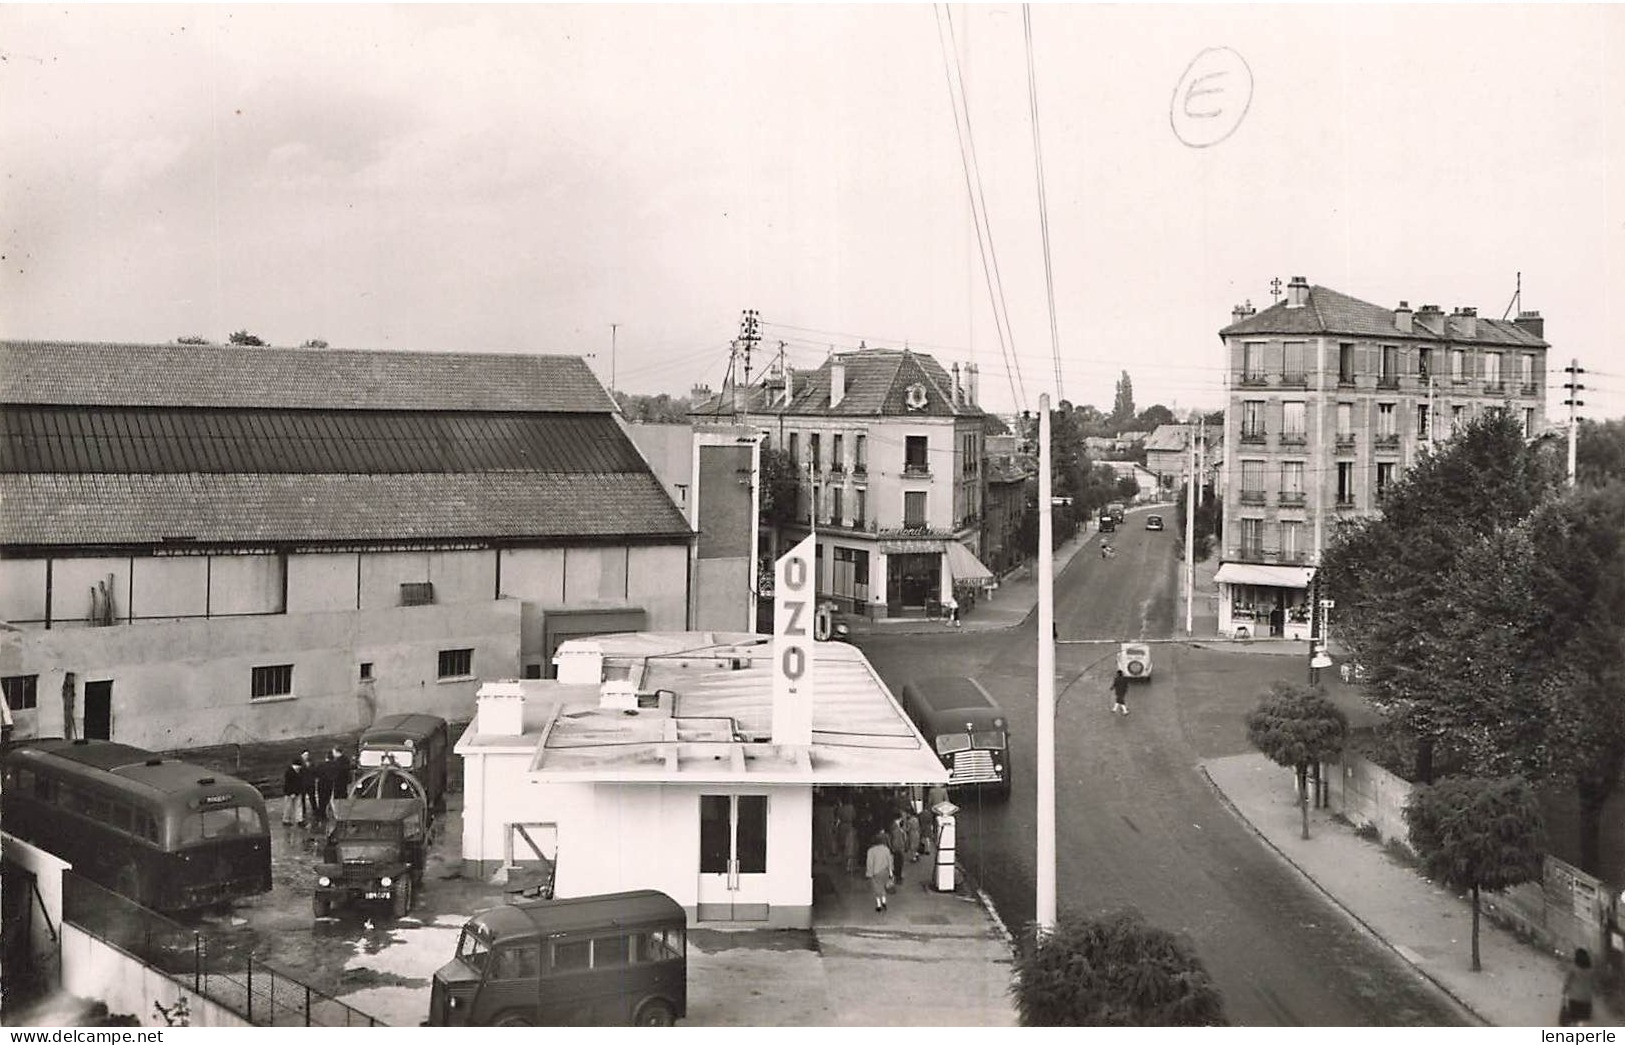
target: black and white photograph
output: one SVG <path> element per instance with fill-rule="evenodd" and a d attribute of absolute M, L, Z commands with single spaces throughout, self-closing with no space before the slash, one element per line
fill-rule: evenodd
<path fill-rule="evenodd" d="M 23 1028 L 225 1029 L 550 1027 L 915 1028 L 1541 1028 L 1543 1042 L 1609 1041 L 1625 1010 L 1625 4 L 0 3 L 0 1025 Z"/>

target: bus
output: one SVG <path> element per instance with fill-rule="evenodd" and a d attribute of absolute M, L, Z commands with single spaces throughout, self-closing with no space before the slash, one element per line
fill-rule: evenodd
<path fill-rule="evenodd" d="M 686 1014 L 686 917 L 683 908 L 668 895 L 652 889 L 573 898 L 524 900 L 481 911 L 465 923 L 453 960 L 434 973 L 428 1026 L 669 1026 Z"/>
<path fill-rule="evenodd" d="M 435 812 L 445 811 L 449 734 L 447 720 L 434 715 L 409 713 L 384 716 L 364 731 L 359 739 L 358 763 L 363 771 L 390 762 L 410 772 L 423 787 L 430 807 Z"/>
<path fill-rule="evenodd" d="M 76 873 L 157 911 L 174 912 L 206 907 L 269 891 L 272 887 L 270 835 L 264 800 L 254 786 L 234 777 L 123 744 L 98 740 L 37 739 L 15 743 L 0 756 L 0 812 L 6 832 L 71 863 Z"/>
<path fill-rule="evenodd" d="M 960 675 L 919 679 L 904 685 L 901 704 L 950 772 L 949 788 L 983 788 L 1003 800 L 1010 796 L 1012 771 L 1008 749 L 1007 717 L 997 703 L 977 681 Z"/>

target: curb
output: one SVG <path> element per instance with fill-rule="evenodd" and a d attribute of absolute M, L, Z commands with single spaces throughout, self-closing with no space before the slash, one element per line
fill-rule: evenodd
<path fill-rule="evenodd" d="M 960 875 L 966 883 L 969 883 L 979 904 L 991 921 L 1013 956 L 1015 952 L 1015 944 L 1013 935 L 997 912 L 991 899 L 962 866 L 956 863 L 956 874 Z"/>
<path fill-rule="evenodd" d="M 1414 962 L 1327 889 L 1307 871 L 1277 846 L 1247 818 L 1224 791 L 1213 779 L 1205 763 L 1199 763 L 1198 768 L 1212 790 L 1237 819 L 1347 917 L 1373 939 L 1380 943 L 1453 1002 L 1482 1026 L 1495 1026 L 1467 1002 L 1428 971 Z"/>

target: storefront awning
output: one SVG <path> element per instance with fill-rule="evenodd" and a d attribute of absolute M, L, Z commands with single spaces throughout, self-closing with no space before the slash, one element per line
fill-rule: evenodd
<path fill-rule="evenodd" d="M 1221 584 L 1238 584 L 1300 589 L 1307 589 L 1314 570 L 1309 567 L 1272 565 L 1231 562 L 1221 564 L 1216 574 L 1215 581 Z"/>
<path fill-rule="evenodd" d="M 993 574 L 971 551 L 957 541 L 951 541 L 946 544 L 947 563 L 950 574 L 955 581 L 973 583 L 985 583 L 993 580 Z"/>

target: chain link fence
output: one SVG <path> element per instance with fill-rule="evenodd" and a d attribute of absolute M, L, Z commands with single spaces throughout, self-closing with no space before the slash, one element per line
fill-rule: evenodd
<path fill-rule="evenodd" d="M 70 872 L 64 875 L 64 920 L 236 1013 L 255 1026 L 379 1026 L 378 1020 L 257 959 L 222 936 L 184 925 Z"/>

